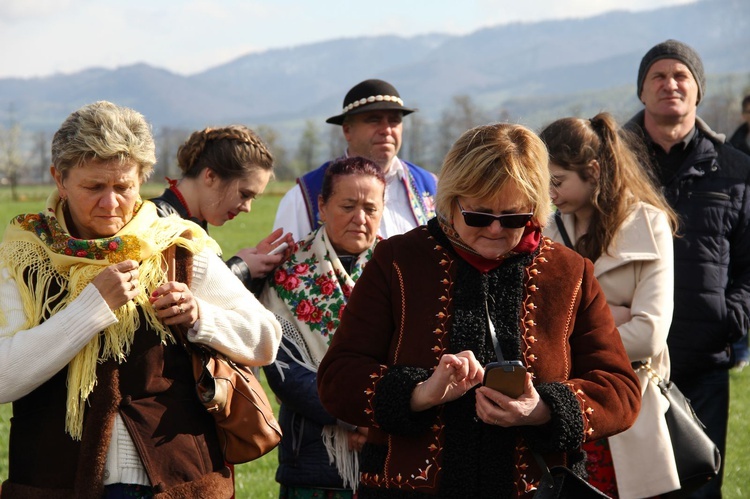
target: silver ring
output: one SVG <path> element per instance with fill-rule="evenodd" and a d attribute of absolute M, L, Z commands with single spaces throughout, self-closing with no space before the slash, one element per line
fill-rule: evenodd
<path fill-rule="evenodd" d="M 494 425 L 499 425 L 498 420 L 499 419 L 495 419 L 494 421 Z"/>
<path fill-rule="evenodd" d="M 184 312 L 182 305 L 180 305 L 178 309 L 179 310 L 179 314 L 183 314 Z"/>
<path fill-rule="evenodd" d="M 129 271 L 130 278 L 129 281 L 132 281 L 134 278 L 133 270 L 131 268 L 131 271 Z"/>
<path fill-rule="evenodd" d="M 184 299 L 183 293 L 181 291 L 180 296 L 178 302 L 178 303 L 182 303 Z"/>

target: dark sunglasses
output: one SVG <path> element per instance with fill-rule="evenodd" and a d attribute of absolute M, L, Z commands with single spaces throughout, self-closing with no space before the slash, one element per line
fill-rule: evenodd
<path fill-rule="evenodd" d="M 531 220 L 533 213 L 508 214 L 496 215 L 485 213 L 469 211 L 464 210 L 457 198 L 457 202 L 462 215 L 467 226 L 476 227 L 485 227 L 490 226 L 496 219 L 503 228 L 514 229 L 518 229 L 523 227 Z"/>

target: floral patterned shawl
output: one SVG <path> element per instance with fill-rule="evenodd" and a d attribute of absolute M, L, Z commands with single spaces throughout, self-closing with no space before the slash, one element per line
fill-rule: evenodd
<path fill-rule="evenodd" d="M 295 352 L 287 351 L 291 356 L 312 372 L 316 371 L 329 346 L 355 282 L 361 274 L 365 264 L 371 259 L 375 245 L 381 238 L 377 237 L 372 246 L 357 256 L 349 274 L 331 244 L 324 225 L 294 245 L 292 255 L 275 271 L 261 298 L 261 302 L 270 310 L 296 327 L 295 332 L 283 328 L 285 337 L 295 345 Z M 330 460 L 336 467 L 345 487 L 356 489 L 359 478 L 358 455 L 348 449 L 347 431 L 336 425 L 324 426 L 321 436 Z"/>
<path fill-rule="evenodd" d="M 294 324 L 303 338 L 311 363 L 316 369 L 326 352 L 340 321 L 341 316 L 355 282 L 361 274 L 364 266 L 370 259 L 378 239 L 372 245 L 357 257 L 350 275 L 344 267 L 330 242 L 324 225 L 294 245 L 291 256 L 274 272 L 271 284 L 263 303 L 272 311 Z"/>

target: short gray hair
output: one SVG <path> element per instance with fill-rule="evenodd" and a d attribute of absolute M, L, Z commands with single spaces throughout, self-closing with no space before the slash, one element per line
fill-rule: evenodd
<path fill-rule="evenodd" d="M 132 109 L 119 106 L 107 101 L 99 101 L 82 107 L 68 116 L 54 135 L 51 148 L 52 162 L 56 169 L 64 176 L 68 170 L 90 160 L 108 161 L 116 160 L 120 162 L 133 161 L 138 165 L 140 181 L 144 182 L 150 175 L 156 162 L 155 145 L 150 126 L 143 115 Z"/>

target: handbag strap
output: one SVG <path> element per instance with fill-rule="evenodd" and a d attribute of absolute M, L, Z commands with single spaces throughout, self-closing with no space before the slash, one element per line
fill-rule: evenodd
<path fill-rule="evenodd" d="M 503 363 L 504 357 L 500 345 L 499 340 L 497 337 L 496 330 L 490 316 L 487 299 L 485 296 L 485 308 L 488 331 L 489 331 L 492 341 L 494 350 L 498 361 Z"/>
<path fill-rule="evenodd" d="M 498 362 L 504 362 L 504 357 L 497 337 L 496 330 L 490 316 L 487 300 L 485 297 L 485 304 L 486 318 L 489 332 L 492 339 L 493 345 Z M 531 448 L 531 451 L 538 465 L 544 476 L 549 476 L 551 479 L 551 473 L 547 464 L 542 455 Z M 548 482 L 553 484 L 553 479 Z"/>
<path fill-rule="evenodd" d="M 661 377 L 652 367 L 649 360 L 647 361 L 637 361 L 632 363 L 632 366 L 636 372 L 640 370 L 645 370 L 650 380 L 657 386 L 662 388 L 662 385 L 669 383 Z"/>
<path fill-rule="evenodd" d="M 671 382 L 662 378 L 651 366 L 650 361 L 640 361 L 632 363 L 636 371 L 641 370 L 646 370 L 648 378 L 659 388 L 659 390 L 666 396 L 668 392 L 671 385 Z"/>
<path fill-rule="evenodd" d="M 562 219 L 562 215 L 560 211 L 556 211 L 554 215 L 554 219 L 559 232 L 565 246 L 572 249 L 573 245 L 565 227 Z"/>
<path fill-rule="evenodd" d="M 177 281 L 177 266 L 176 255 L 177 249 L 176 245 L 172 244 L 162 252 L 163 262 L 166 272 L 166 277 L 168 281 Z M 188 353 L 193 353 L 192 347 L 191 343 L 187 340 L 187 327 L 179 325 L 174 325 L 169 327 L 179 342 Z"/>
<path fill-rule="evenodd" d="M 543 477 L 551 477 L 551 473 L 549 468 L 541 454 L 535 450 L 532 449 L 531 451 L 541 471 L 542 471 Z M 550 480 L 550 483 L 553 483 L 553 480 Z M 539 484 L 541 485 L 542 480 Z"/>

